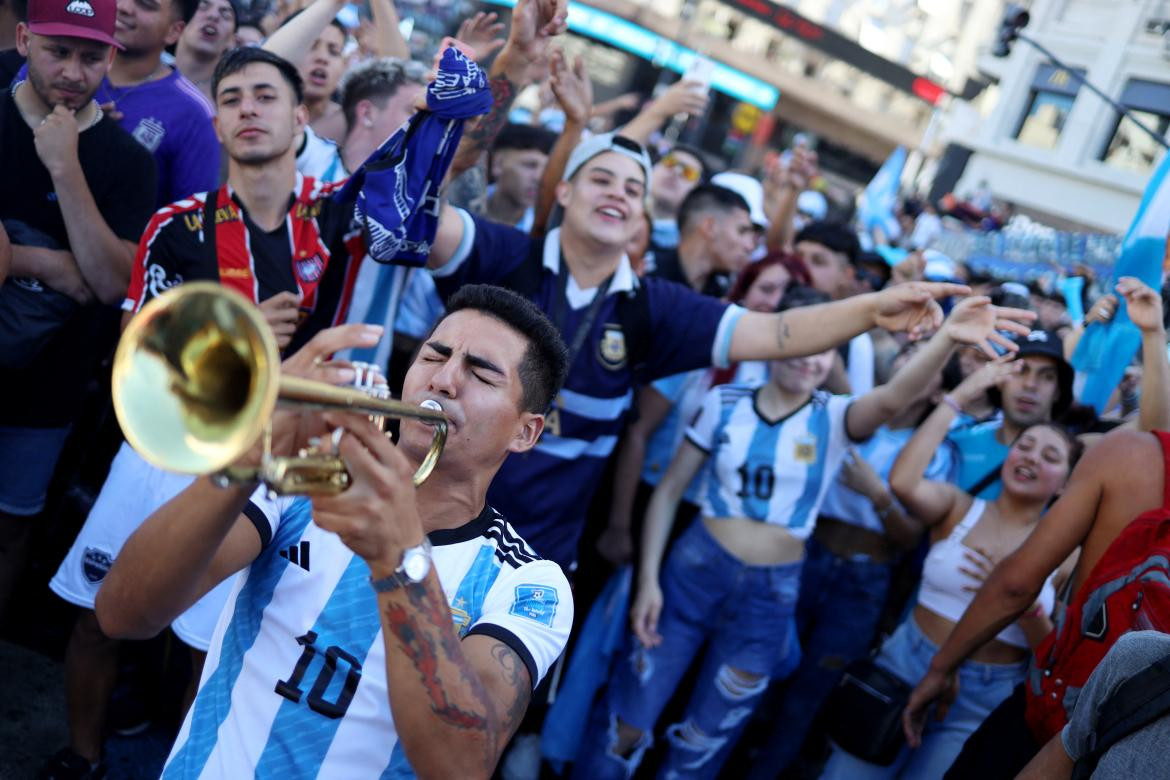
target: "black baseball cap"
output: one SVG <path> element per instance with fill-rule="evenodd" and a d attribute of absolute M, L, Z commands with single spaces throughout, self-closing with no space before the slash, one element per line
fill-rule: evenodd
<path fill-rule="evenodd" d="M 1057 420 L 1067 410 L 1073 401 L 1073 386 L 1075 374 L 1074 369 L 1065 358 L 1062 339 L 1055 332 L 1036 329 L 1025 335 L 1013 335 L 1012 339 L 1019 347 L 1016 357 L 1038 356 L 1052 358 L 1057 366 L 1058 376 L 1058 395 L 1053 404 L 1052 417 Z M 992 400 L 999 406 L 998 391 L 993 390 Z"/>

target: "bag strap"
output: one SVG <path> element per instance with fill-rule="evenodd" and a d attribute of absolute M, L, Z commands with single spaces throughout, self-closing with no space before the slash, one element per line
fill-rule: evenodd
<path fill-rule="evenodd" d="M 982 491 L 1000 479 L 1000 474 L 1004 461 L 1000 461 L 996 466 L 973 485 L 967 492 L 972 496 L 977 498 Z"/>
<path fill-rule="evenodd" d="M 1165 656 L 1131 677 L 1119 686 L 1099 707 L 1095 731 L 1098 736 L 1092 749 L 1076 762 L 1072 775 L 1073 780 L 1089 780 L 1103 755 L 1122 739 L 1170 713 L 1170 656 Z"/>

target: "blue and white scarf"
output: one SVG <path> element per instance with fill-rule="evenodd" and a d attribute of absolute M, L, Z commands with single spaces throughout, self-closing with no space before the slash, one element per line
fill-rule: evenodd
<path fill-rule="evenodd" d="M 439 190 L 461 138 L 465 120 L 489 112 L 494 102 L 485 75 L 476 63 L 454 48 L 449 46 L 443 53 L 435 80 L 428 87 L 426 98 L 428 110 L 418 112 L 385 142 L 348 181 L 338 195 L 341 200 L 355 198 L 354 219 L 361 225 L 370 257 L 381 263 L 415 266 L 425 266 L 437 228 L 439 212 Z"/>

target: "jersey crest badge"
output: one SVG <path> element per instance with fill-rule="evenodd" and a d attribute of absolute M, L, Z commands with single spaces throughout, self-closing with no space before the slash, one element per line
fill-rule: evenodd
<path fill-rule="evenodd" d="M 600 362 L 609 370 L 619 370 L 625 366 L 627 358 L 627 349 L 624 334 L 620 326 L 615 324 L 606 324 L 599 345 L 598 355 Z"/>
<path fill-rule="evenodd" d="M 162 123 L 156 119 L 151 117 L 142 119 L 131 134 L 137 142 L 152 153 L 157 150 L 165 135 L 165 129 Z"/>
<path fill-rule="evenodd" d="M 89 582 L 95 584 L 101 582 L 108 573 L 113 563 L 112 557 L 106 551 L 91 547 L 87 547 L 84 552 L 82 566 L 84 575 Z"/>
<path fill-rule="evenodd" d="M 88 17 L 94 17 L 95 13 L 91 4 L 86 0 L 71 0 L 66 7 L 65 12 Z"/>
<path fill-rule="evenodd" d="M 816 462 L 817 458 L 817 440 L 815 436 L 809 433 L 797 437 L 794 448 L 794 460 L 797 462 L 810 465 Z"/>
<path fill-rule="evenodd" d="M 318 281 L 323 274 L 325 264 L 319 253 L 311 256 L 304 256 L 297 258 L 294 262 L 294 270 L 299 281 L 306 283 L 312 283 Z"/>
<path fill-rule="evenodd" d="M 551 628 L 554 620 L 559 599 L 556 589 L 545 586 L 528 584 L 516 586 L 515 591 L 515 600 L 510 610 L 510 614 L 531 620 Z"/>
<path fill-rule="evenodd" d="M 466 603 L 463 598 L 457 597 L 451 602 L 450 611 L 453 622 L 460 637 L 465 636 L 470 627 L 470 613 L 465 609 Z"/>

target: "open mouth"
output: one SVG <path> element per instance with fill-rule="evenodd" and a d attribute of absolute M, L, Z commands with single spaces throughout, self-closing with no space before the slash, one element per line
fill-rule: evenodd
<path fill-rule="evenodd" d="M 604 206 L 597 209 L 597 213 L 608 220 L 616 221 L 620 222 L 625 220 L 625 214 L 621 210 L 611 206 Z"/>
<path fill-rule="evenodd" d="M 1037 473 L 1031 468 L 1027 466 L 1017 466 L 1013 472 L 1017 480 L 1025 482 L 1030 482 L 1035 481 L 1038 477 Z"/>
<path fill-rule="evenodd" d="M 325 86 L 328 80 L 328 72 L 322 68 L 315 68 L 309 71 L 307 82 L 308 81 L 316 86 Z"/>

